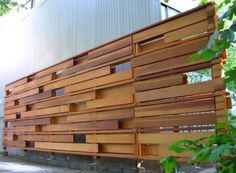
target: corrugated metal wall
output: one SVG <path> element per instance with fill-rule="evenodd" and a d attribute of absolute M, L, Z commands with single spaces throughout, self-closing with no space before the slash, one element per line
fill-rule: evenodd
<path fill-rule="evenodd" d="M 5 35 L 7 39 L 0 52 L 2 62 L 0 66 L 0 106 L 2 103 L 2 99 L 4 95 L 3 90 L 4 85 L 26 75 L 66 59 L 78 53 L 94 47 L 145 26 L 160 20 L 160 9 L 159 0 L 65 0 L 46 0 L 37 8 L 32 10 L 32 12 L 21 21 L 18 25 Z M 3 114 L 2 105 L 0 111 L 0 115 Z"/>

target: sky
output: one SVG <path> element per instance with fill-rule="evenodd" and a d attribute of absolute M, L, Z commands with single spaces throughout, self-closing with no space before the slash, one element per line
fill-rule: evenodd
<path fill-rule="evenodd" d="M 168 4 L 172 7 L 173 7 L 180 11 L 185 11 L 193 8 L 197 6 L 198 6 L 198 5 L 200 1 L 201 0 L 170 0 Z"/>

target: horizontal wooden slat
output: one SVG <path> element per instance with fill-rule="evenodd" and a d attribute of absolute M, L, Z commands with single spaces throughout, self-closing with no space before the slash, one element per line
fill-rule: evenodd
<path fill-rule="evenodd" d="M 3 146 L 12 147 L 26 147 L 26 142 L 24 141 L 3 141 Z"/>
<path fill-rule="evenodd" d="M 7 114 L 9 115 L 4 115 L 4 120 L 11 120 L 16 119 L 16 114 Z"/>
<path fill-rule="evenodd" d="M 76 65 L 75 66 L 68 69 L 63 73 L 66 75 L 67 75 L 80 71 L 94 67 L 108 62 L 116 60 L 123 57 L 128 56 L 132 54 L 132 46 L 130 46 L 121 49 L 104 55 L 97 58 L 95 58 L 89 61 Z"/>
<path fill-rule="evenodd" d="M 192 132 L 190 133 L 154 133 L 138 134 L 138 143 L 141 144 L 170 144 L 182 139 L 195 140 L 199 138 L 206 137 L 208 137 L 215 134 L 215 132 Z"/>
<path fill-rule="evenodd" d="M 190 54 L 203 48 L 207 45 L 208 41 L 208 39 L 209 38 L 205 37 L 196 40 L 184 43 L 164 49 L 147 54 L 136 57 L 131 60 L 133 68 L 134 67 L 136 67 L 164 60 L 174 57 L 181 56 L 186 54 Z"/>
<path fill-rule="evenodd" d="M 109 66 L 96 70 L 90 71 L 86 73 L 81 74 L 68 78 L 56 81 L 56 82 L 51 83 L 44 86 L 44 90 L 46 91 L 58 88 L 60 88 L 77 83 L 88 80 L 99 77 L 110 74 L 110 66 Z"/>
<path fill-rule="evenodd" d="M 19 100 L 20 104 L 25 104 L 29 102 L 38 101 L 42 99 L 44 99 L 52 97 L 52 92 L 51 91 L 47 91 L 42 93 L 37 94 L 27 97 L 23 98 Z"/>
<path fill-rule="evenodd" d="M 5 91 L 10 90 L 11 90 L 16 87 L 24 84 L 27 83 L 27 78 L 26 77 L 19 80 L 14 82 L 7 85 L 6 84 Z"/>
<path fill-rule="evenodd" d="M 121 81 L 131 79 L 133 77 L 132 72 L 132 70 L 129 70 L 119 73 L 112 74 L 104 77 L 102 77 L 95 79 L 83 82 L 65 87 L 65 93 L 73 92 L 82 90 L 95 87 L 98 86 L 104 85 Z"/>
<path fill-rule="evenodd" d="M 108 53 L 122 48 L 127 46 L 131 45 L 132 41 L 131 37 L 127 37 L 122 39 L 109 44 L 97 49 L 93 50 L 88 53 L 88 57 L 90 58 L 94 58 Z"/>
<path fill-rule="evenodd" d="M 169 32 L 166 34 L 165 35 L 165 43 L 172 42 L 178 40 L 198 34 L 205 32 L 206 32 L 211 29 L 214 29 L 214 25 L 209 24 L 207 20 L 206 20 L 199 22 L 192 25 L 187 26 L 183 28 L 173 31 Z"/>
<path fill-rule="evenodd" d="M 208 19 L 207 18 L 206 9 L 203 9 L 196 12 L 188 14 L 179 18 L 167 22 L 150 28 L 136 34 L 134 34 L 133 39 L 134 43 L 142 41 L 146 39 L 149 39 L 156 36 L 170 31 L 175 30 L 179 28 L 193 24 L 200 21 Z"/>
<path fill-rule="evenodd" d="M 142 145 L 142 156 L 156 156 L 163 157 L 171 155 L 171 156 L 180 157 L 190 157 L 194 154 L 190 152 L 178 153 L 171 151 L 170 151 L 168 146 L 156 145 Z"/>
<path fill-rule="evenodd" d="M 73 141 L 73 135 L 21 135 L 17 136 L 17 139 L 21 141 L 34 141 L 49 142 L 68 142 L 72 143 Z"/>
<path fill-rule="evenodd" d="M 58 143 L 42 142 L 35 142 L 35 148 L 45 149 L 58 150 L 74 151 L 89 152 L 96 152 L 94 153 L 98 152 L 98 145 L 96 144 L 81 144 L 65 143 Z"/>
<path fill-rule="evenodd" d="M 132 85 L 121 85 L 121 86 L 109 88 L 98 91 L 98 94 L 100 98 L 95 99 L 97 100 L 89 101 L 86 104 L 86 105 L 88 109 L 103 107 L 109 106 L 113 106 L 125 104 L 133 103 Z"/>
<path fill-rule="evenodd" d="M 214 124 L 217 122 L 217 118 L 215 114 L 216 113 L 202 113 L 200 114 L 187 115 L 175 116 L 177 115 L 166 117 L 156 117 L 136 118 L 134 121 L 135 127 L 140 128 L 162 127 L 181 126 L 199 125 L 203 125 Z"/>
<path fill-rule="evenodd" d="M 184 102 L 180 102 L 168 104 L 164 104 L 151 106 L 137 107 L 135 109 L 135 117 L 156 116 L 165 115 L 177 114 L 186 113 L 200 112 L 209 111 L 213 111 L 216 109 L 215 106 L 213 97 L 208 99 L 199 100 Z"/>
<path fill-rule="evenodd" d="M 38 78 L 54 73 L 61 70 L 66 69 L 69 67 L 73 66 L 73 60 L 71 59 L 69 60 L 68 60 L 64 62 L 58 64 L 54 66 L 48 68 L 39 72 L 34 76 L 37 78 Z"/>
<path fill-rule="evenodd" d="M 71 96 L 67 96 L 63 97 L 65 96 L 58 98 L 54 98 L 54 99 L 41 102 L 37 103 L 34 105 L 35 109 L 40 109 L 50 107 L 62 105 L 67 104 L 83 102 L 91 100 L 94 100 L 96 97 L 96 92 L 94 91 L 89 92 L 80 94 L 73 95 Z"/>
<path fill-rule="evenodd" d="M 40 93 L 39 92 L 39 89 L 37 88 L 33 88 L 35 89 L 31 89 L 27 91 L 14 95 L 10 96 L 5 98 L 5 101 L 10 101 L 18 99 L 29 96 L 36 94 Z"/>
<path fill-rule="evenodd" d="M 18 92 L 24 90 L 34 87 L 35 87 L 41 84 L 42 85 L 44 83 L 52 80 L 52 75 L 49 75 L 45 76 L 41 78 L 34 80 L 23 85 L 19 86 L 15 88 L 14 87 L 14 92 Z"/>
<path fill-rule="evenodd" d="M 12 125 L 15 126 L 27 126 L 32 125 L 30 126 L 35 125 L 44 125 L 51 124 L 51 118 L 43 118 L 39 119 L 35 119 L 25 120 L 16 121 L 12 122 Z"/>
<path fill-rule="evenodd" d="M 149 101 L 153 100 L 164 99 L 173 97 L 188 96 L 188 95 L 201 94 L 212 92 L 213 92 L 216 90 L 224 89 L 225 88 L 223 79 L 213 79 L 215 80 L 204 82 L 196 83 L 192 84 L 175 86 L 166 88 L 153 90 L 145 91 L 137 93 L 137 101 L 140 102 Z"/>
<path fill-rule="evenodd" d="M 102 144 L 100 147 L 101 152 L 104 153 L 119 153 L 123 154 L 121 153 L 128 154 L 134 154 L 135 149 L 134 145 L 124 145 L 108 144 Z"/>
<path fill-rule="evenodd" d="M 101 143 L 118 144 L 123 144 L 121 143 L 126 144 L 133 143 L 135 142 L 135 138 L 134 134 L 106 134 L 104 135 L 86 135 L 86 142 L 89 143 Z"/>
<path fill-rule="evenodd" d="M 116 120 L 109 120 L 111 121 L 107 121 L 89 122 L 78 123 L 68 124 L 56 124 L 44 126 L 41 127 L 42 131 L 76 131 L 93 130 L 107 130 L 118 129 L 118 121 Z"/>
<path fill-rule="evenodd" d="M 183 84 L 185 84 L 187 79 L 186 80 L 186 76 L 182 74 L 178 74 L 176 75 L 172 75 L 159 78 L 152 79 L 138 82 L 135 82 L 135 87 L 136 91 L 141 91 L 154 89 L 161 88 L 169 86 L 173 86 Z"/>
<path fill-rule="evenodd" d="M 33 117 L 42 115 L 55 114 L 59 113 L 68 112 L 70 111 L 70 105 L 62 105 L 64 106 L 60 106 L 48 108 L 43 109 L 35 110 L 24 112 L 21 113 L 21 117 L 24 118 Z"/>
<path fill-rule="evenodd" d="M 2 129 L 5 130 L 3 131 L 9 133 L 24 132 L 36 132 L 40 130 L 36 127 L 38 126 L 24 126 L 22 127 L 18 127 L 6 128 Z"/>
<path fill-rule="evenodd" d="M 21 106 L 19 107 L 8 109 L 6 109 L 5 112 L 6 115 L 15 113 L 20 112 L 26 111 L 26 107 L 25 106 Z"/>
<path fill-rule="evenodd" d="M 189 59 L 190 55 L 188 54 L 183 56 L 174 58 L 167 60 L 162 61 L 160 62 L 154 63 L 147 65 L 139 67 L 138 66 L 135 70 L 135 73 L 136 77 L 137 77 L 154 74 L 155 73 L 159 73 L 165 71 L 171 70 L 179 68 L 181 68 L 193 65 L 200 64 L 204 62 L 205 61 L 201 59 L 194 61 L 192 61 Z"/>
<path fill-rule="evenodd" d="M 77 115 L 67 116 L 66 118 L 66 122 L 80 122 L 93 121 L 104 120 L 121 119 L 131 118 L 134 117 L 134 109 L 132 108 L 128 108 L 126 109 L 121 109 L 106 111 L 94 112 L 81 114 Z"/>

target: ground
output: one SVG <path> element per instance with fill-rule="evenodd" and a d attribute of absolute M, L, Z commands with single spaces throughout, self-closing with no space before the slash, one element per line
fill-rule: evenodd
<path fill-rule="evenodd" d="M 81 171 L 73 169 L 63 168 L 50 166 L 39 164 L 26 162 L 21 160 L 10 157 L 8 157 L 0 156 L 0 173 L 90 173 L 86 171 Z"/>

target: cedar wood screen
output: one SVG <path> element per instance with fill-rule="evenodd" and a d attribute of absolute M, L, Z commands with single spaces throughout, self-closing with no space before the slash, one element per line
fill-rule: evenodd
<path fill-rule="evenodd" d="M 207 62 L 201 60 L 193 61 L 188 60 L 189 55 L 203 48 L 207 45 L 210 35 L 215 31 L 217 18 L 214 4 L 208 4 L 160 22 L 93 49 L 85 52 L 67 60 L 6 85 L 3 146 L 6 148 L 13 147 L 25 150 L 31 150 L 97 156 L 137 159 L 158 159 L 169 154 L 174 154 L 168 151 L 168 145 L 179 139 L 194 139 L 211 135 L 215 133 L 214 128 L 215 123 L 224 121 L 223 115 L 230 106 L 230 99 L 225 91 L 222 75 L 222 65 L 225 61 L 225 54 L 219 57 Z M 200 82 L 190 83 L 187 73 L 209 68 L 211 72 L 211 80 Z M 188 157 L 189 153 L 181 156 Z"/>

